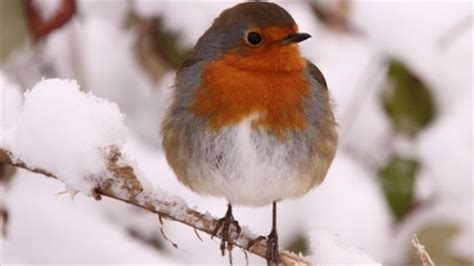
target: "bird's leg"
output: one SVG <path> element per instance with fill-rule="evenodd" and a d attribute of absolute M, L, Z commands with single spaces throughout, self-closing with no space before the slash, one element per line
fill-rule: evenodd
<path fill-rule="evenodd" d="M 270 233 L 267 238 L 267 246 L 266 255 L 267 265 L 277 265 L 282 262 L 281 261 L 278 250 L 279 249 L 278 242 L 278 238 L 276 222 L 277 216 L 277 204 L 275 200 L 273 203 L 272 224 L 272 229 Z"/>
<path fill-rule="evenodd" d="M 229 202 L 227 211 L 224 217 L 218 220 L 218 222 L 212 233 L 212 234 L 211 238 L 217 235 L 218 231 L 222 228 L 222 233 L 220 248 L 223 257 L 225 255 L 226 243 L 230 249 L 232 246 L 232 239 L 230 239 L 230 233 L 231 225 L 233 225 L 234 226 L 238 236 L 239 234 L 240 236 L 241 228 L 237 220 L 235 220 L 232 214 L 232 207 L 230 203 Z"/>

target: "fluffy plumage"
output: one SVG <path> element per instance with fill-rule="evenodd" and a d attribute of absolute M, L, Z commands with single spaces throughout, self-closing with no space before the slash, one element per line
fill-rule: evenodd
<path fill-rule="evenodd" d="M 201 194 L 224 197 L 232 204 L 260 206 L 279 200 L 301 196 L 323 181 L 336 150 L 337 138 L 335 121 L 325 80 L 318 68 L 301 56 L 297 44 L 282 45 L 282 40 L 297 32 L 297 27 L 290 15 L 277 5 L 269 3 L 244 3 L 223 12 L 213 25 L 199 40 L 191 57 L 178 72 L 172 104 L 162 125 L 163 145 L 169 163 L 180 181 L 194 191 Z M 249 30 L 259 32 L 265 41 L 259 47 L 249 47 L 244 39 Z"/>

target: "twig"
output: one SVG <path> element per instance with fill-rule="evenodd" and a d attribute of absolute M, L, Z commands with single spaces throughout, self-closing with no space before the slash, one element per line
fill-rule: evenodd
<path fill-rule="evenodd" d="M 349 136 L 353 127 L 355 122 L 359 116 L 364 106 L 364 103 L 370 95 L 374 88 L 375 78 L 380 76 L 383 69 L 383 67 L 386 63 L 385 56 L 377 53 L 378 54 L 373 55 L 358 78 L 355 84 L 355 89 L 353 94 L 350 99 L 346 109 L 343 115 L 343 120 L 346 125 L 345 132 L 345 136 Z"/>
<path fill-rule="evenodd" d="M 60 28 L 68 22 L 73 17 L 76 12 L 76 0 L 63 0 L 61 5 L 52 17 L 47 19 L 42 18 L 33 0 L 26 0 L 24 3 L 25 7 L 27 22 L 33 42 L 36 43 L 47 36 L 53 31 Z"/>
<path fill-rule="evenodd" d="M 421 261 L 423 266 L 435 266 L 435 265 L 427 251 L 426 251 L 424 246 L 420 243 L 416 234 L 413 234 L 411 241 L 411 243 L 416 250 L 419 257 Z"/>
<path fill-rule="evenodd" d="M 108 170 L 114 174 L 120 177 L 122 182 L 115 182 L 112 180 L 105 185 L 98 187 L 95 191 L 98 197 L 103 196 L 115 199 L 144 209 L 161 216 L 165 219 L 176 221 L 211 235 L 217 223 L 217 219 L 196 211 L 182 204 L 167 198 L 160 197 L 159 195 L 149 192 L 133 193 L 136 189 L 137 184 L 132 181 L 137 179 L 131 166 L 124 166 L 118 167 L 113 164 L 118 160 L 115 155 Z M 230 235 L 234 239 L 233 244 L 265 259 L 266 249 L 266 243 L 260 242 L 255 243 L 249 250 L 248 245 L 250 241 L 256 238 L 256 236 L 243 230 L 238 237 L 235 231 Z M 6 163 L 37 173 L 53 178 L 60 179 L 45 169 L 30 167 L 23 162 L 17 160 L 13 160 L 10 152 L 0 148 L 0 163 Z M 311 263 L 303 258 L 289 251 L 279 250 L 283 265 L 311 265 Z M 220 233 L 215 237 L 222 238 Z"/>
<path fill-rule="evenodd" d="M 0 238 L 8 236 L 7 235 L 7 226 L 9 219 L 9 215 L 8 210 L 0 206 Z"/>
<path fill-rule="evenodd" d="M 352 7 L 350 1 L 346 0 L 341 0 L 324 2 L 322 1 L 309 0 L 307 2 L 310 9 L 319 21 L 330 29 L 339 32 L 353 35 L 359 37 L 365 37 L 365 33 L 350 23 L 349 14 Z"/>
<path fill-rule="evenodd" d="M 244 249 L 242 249 L 245 256 L 245 258 L 246 264 L 244 265 L 248 266 L 249 264 L 248 254 L 246 250 Z"/>
<path fill-rule="evenodd" d="M 197 228 L 193 228 L 193 230 L 198 239 L 202 242 L 204 241 L 201 237 L 196 229 Z"/>
<path fill-rule="evenodd" d="M 162 237 L 172 245 L 175 249 L 179 249 L 179 248 L 178 244 L 177 244 L 168 238 L 164 231 L 164 223 L 162 218 L 161 215 L 158 214 L 158 218 L 160 223 L 160 230 Z"/>
<path fill-rule="evenodd" d="M 470 13 L 452 26 L 445 32 L 440 36 L 438 37 L 437 42 L 439 48 L 441 49 L 445 49 L 447 48 L 455 41 L 465 33 L 472 27 L 473 14 L 471 13 Z"/>

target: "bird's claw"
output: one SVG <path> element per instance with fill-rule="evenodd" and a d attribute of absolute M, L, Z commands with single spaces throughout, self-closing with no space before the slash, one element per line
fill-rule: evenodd
<path fill-rule="evenodd" d="M 249 250 L 257 243 L 267 239 L 267 237 L 263 236 L 258 236 L 258 237 L 248 242 L 247 249 Z"/>
<path fill-rule="evenodd" d="M 278 265 L 281 263 L 281 259 L 279 255 L 278 236 L 276 232 L 277 231 L 272 231 L 267 237 L 263 236 L 259 236 L 256 238 L 248 242 L 247 249 L 250 250 L 256 243 L 265 241 L 266 239 L 266 252 L 265 256 L 267 263 L 267 265 Z"/>
<path fill-rule="evenodd" d="M 268 237 L 267 238 L 267 246 L 266 255 L 267 265 L 278 265 L 281 263 L 281 259 L 279 254 L 278 237 L 276 231 L 272 231 Z"/>
<path fill-rule="evenodd" d="M 237 220 L 235 220 L 231 213 L 226 213 L 226 214 L 223 218 L 219 219 L 211 235 L 211 238 L 215 237 L 221 228 L 222 228 L 221 236 L 222 234 L 220 248 L 222 256 L 223 256 L 225 255 L 226 245 L 229 250 L 233 249 L 232 248 L 232 239 L 230 238 L 231 226 L 232 225 L 233 226 L 236 233 L 237 233 L 237 237 L 240 236 L 241 230 L 242 230 Z"/>

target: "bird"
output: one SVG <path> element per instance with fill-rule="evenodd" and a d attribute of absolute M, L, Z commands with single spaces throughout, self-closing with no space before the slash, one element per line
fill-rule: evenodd
<path fill-rule="evenodd" d="M 198 40 L 189 56 L 177 72 L 169 106 L 161 125 L 162 145 L 167 161 L 179 181 L 197 194 L 225 198 L 228 202 L 226 215 L 215 226 L 213 237 L 221 230 L 221 255 L 232 242 L 230 231 L 235 230 L 240 234 L 240 227 L 232 212 L 232 206 L 243 206 L 258 207 L 272 205 L 272 228 L 269 235 L 263 239 L 260 237 L 254 241 L 267 241 L 266 260 L 268 265 L 276 265 L 280 263 L 276 217 L 277 203 L 283 200 L 301 197 L 323 182 L 336 153 L 338 136 L 332 101 L 325 78 L 319 68 L 300 53 L 299 43 L 311 37 L 308 33 L 299 32 L 297 23 L 283 7 L 271 2 L 245 2 L 224 10 Z"/>

